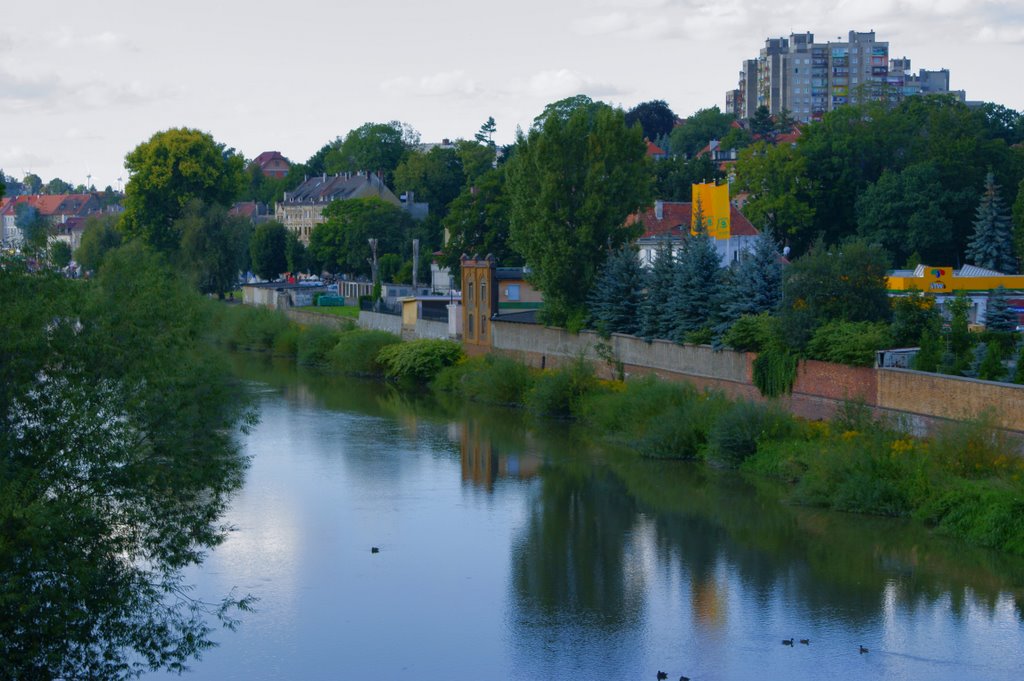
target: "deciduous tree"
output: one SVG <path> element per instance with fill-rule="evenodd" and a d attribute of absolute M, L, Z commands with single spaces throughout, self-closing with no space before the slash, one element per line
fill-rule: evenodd
<path fill-rule="evenodd" d="M 286 260 L 286 249 L 288 230 L 282 223 L 275 221 L 269 221 L 256 226 L 250 242 L 250 250 L 253 272 L 262 279 L 269 280 L 275 279 L 282 273 L 289 270 Z"/>
<path fill-rule="evenodd" d="M 192 201 L 198 199 L 207 205 L 229 205 L 243 190 L 246 178 L 243 167 L 244 159 L 218 143 L 208 133 L 186 128 L 175 128 L 159 132 L 127 154 L 125 164 L 130 176 L 125 192 L 122 228 L 128 236 L 141 239 L 162 253 L 173 253 L 180 244 L 181 234 L 175 228 L 175 223 Z"/>
<path fill-rule="evenodd" d="M 583 102 L 573 109 L 549 104 L 548 112 L 518 144 L 518 150 L 508 165 L 508 190 L 511 201 L 511 234 L 514 247 L 523 255 L 533 271 L 532 279 L 545 296 L 544 316 L 550 323 L 583 322 L 586 301 L 596 273 L 603 263 L 609 248 L 614 250 L 632 238 L 636 231 L 623 227 L 627 216 L 650 202 L 652 183 L 645 166 L 645 146 L 640 129 L 626 127 L 623 113 L 607 105 Z"/>
<path fill-rule="evenodd" d="M 646 138 L 653 141 L 668 135 L 672 132 L 676 119 L 676 115 L 664 100 L 650 100 L 638 104 L 626 112 L 625 117 L 626 123 L 629 127 L 639 122 Z"/>
<path fill-rule="evenodd" d="M 374 238 L 378 240 L 378 254 L 399 253 L 406 249 L 412 222 L 407 212 L 396 206 L 377 197 L 334 201 L 323 210 L 325 222 L 314 227 L 310 240 L 309 253 L 315 267 L 328 271 L 369 276 L 370 268 L 368 260 L 372 254 L 367 239 Z"/>
<path fill-rule="evenodd" d="M 97 280 L 85 284 L 0 266 L 0 297 L 6 301 L 0 320 L 0 357 L 17 359 L 0 362 L 0 596 L 0 677 L 12 679 L 133 678 L 146 671 L 180 671 L 212 645 L 213 623 L 233 624 L 234 608 L 248 608 L 248 600 L 229 597 L 219 603 L 207 603 L 188 593 L 183 571 L 226 537 L 221 517 L 233 492 L 241 485 L 246 464 L 234 437 L 246 404 L 212 354 L 199 352 L 195 341 L 204 332 L 205 319 L 197 297 L 138 243 L 109 255 Z"/>
<path fill-rule="evenodd" d="M 116 227 L 118 218 L 111 214 L 105 214 L 101 216 L 91 216 L 86 220 L 80 244 L 74 255 L 77 262 L 87 271 L 98 271 L 106 254 L 121 245 L 122 239 L 121 233 Z"/>

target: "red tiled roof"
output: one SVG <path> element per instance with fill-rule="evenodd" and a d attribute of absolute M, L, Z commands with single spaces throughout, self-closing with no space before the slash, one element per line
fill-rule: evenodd
<path fill-rule="evenodd" d="M 667 156 L 667 152 L 663 149 L 654 143 L 649 140 L 645 140 L 647 145 L 647 150 L 646 152 L 647 156 Z"/>
<path fill-rule="evenodd" d="M 691 219 L 692 204 L 688 202 L 662 202 L 662 220 L 657 220 L 653 206 L 639 215 L 634 214 L 627 219 L 627 224 L 634 224 L 638 221 L 644 226 L 645 230 L 641 238 L 647 239 L 663 236 L 671 236 L 682 235 L 684 231 L 688 232 Z M 730 205 L 731 232 L 732 236 L 755 236 L 760 233 L 736 207 Z"/>
<path fill-rule="evenodd" d="M 252 160 L 252 161 L 261 167 L 264 167 L 269 162 L 277 160 L 283 161 L 290 164 L 290 162 L 278 151 L 264 151 Z"/>
<path fill-rule="evenodd" d="M 35 208 L 41 216 L 50 217 L 57 215 L 66 215 L 71 216 L 81 214 L 82 209 L 86 207 L 93 198 L 93 194 L 59 194 L 57 195 L 23 195 L 4 200 L 0 207 L 0 214 L 13 214 L 18 204 L 27 204 Z M 93 210 L 99 210 L 98 203 L 93 206 Z"/>

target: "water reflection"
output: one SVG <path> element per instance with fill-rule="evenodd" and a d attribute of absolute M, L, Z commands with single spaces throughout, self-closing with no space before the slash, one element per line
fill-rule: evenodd
<path fill-rule="evenodd" d="M 315 542 L 298 542 L 296 537 L 359 532 L 358 526 L 388 537 L 378 594 L 404 594 L 399 603 L 375 602 L 358 612 L 366 577 L 362 571 L 332 582 L 342 608 L 363 619 L 358 631 L 378 624 L 407 656 L 433 659 L 426 677 L 465 678 L 638 678 L 664 667 L 697 678 L 1013 678 L 1024 665 L 1024 561 L 944 541 L 919 525 L 783 505 L 778 485 L 692 465 L 645 460 L 589 442 L 585 429 L 529 420 L 524 414 L 398 392 L 378 383 L 325 378 L 244 356 L 237 371 L 255 384 L 273 387 L 289 406 L 278 406 L 282 432 L 271 445 L 290 448 L 273 475 L 314 458 L 317 481 L 297 486 L 292 514 L 281 513 L 281 530 L 294 539 L 279 543 L 287 551 L 316 551 Z M 474 644 L 460 647 L 457 660 L 443 657 L 440 637 L 428 651 L 417 638 L 400 638 L 434 620 Z M 278 555 L 250 537 L 223 547 L 253 561 Z M 376 610 L 403 611 L 404 629 L 376 620 Z M 789 650 L 778 643 L 791 636 L 812 638 L 812 645 Z M 297 598 L 293 621 L 311 618 Z M 403 550 L 408 562 L 385 562 Z M 856 653 L 861 642 L 873 649 L 866 657 Z"/>

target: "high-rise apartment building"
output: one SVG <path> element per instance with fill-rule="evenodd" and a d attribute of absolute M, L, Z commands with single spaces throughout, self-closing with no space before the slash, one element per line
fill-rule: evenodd
<path fill-rule="evenodd" d="M 727 92 L 726 111 L 742 118 L 750 118 L 758 106 L 766 106 L 773 115 L 785 110 L 796 120 L 805 122 L 819 119 L 825 113 L 845 104 L 886 99 L 897 100 L 907 95 L 930 92 L 949 92 L 948 71 L 922 71 L 918 77 L 909 74 L 910 60 L 905 58 L 889 61 L 889 42 L 877 41 L 874 32 L 849 31 L 847 39 L 818 43 L 812 33 L 792 34 L 787 38 L 768 38 L 757 59 L 744 60 L 737 89 Z"/>

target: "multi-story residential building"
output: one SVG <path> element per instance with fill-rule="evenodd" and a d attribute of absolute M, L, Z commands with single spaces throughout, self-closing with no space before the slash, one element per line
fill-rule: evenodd
<path fill-rule="evenodd" d="M 96 193 L 79 194 L 23 195 L 0 199 L 0 241 L 8 245 L 20 244 L 23 236 L 16 223 L 19 204 L 27 205 L 48 221 L 57 235 L 69 235 L 72 231 L 59 228 L 74 218 L 84 218 L 95 213 L 119 211 L 119 206 L 112 206 L 105 209 Z M 70 241 L 74 246 L 74 240 L 69 236 Z"/>
<path fill-rule="evenodd" d="M 787 38 L 768 38 L 757 59 L 743 61 L 738 88 L 726 93 L 726 110 L 740 117 L 750 118 L 758 106 L 765 106 L 773 115 L 787 110 L 794 119 L 804 122 L 820 119 L 823 114 L 846 104 L 887 99 L 896 100 L 908 95 L 937 92 L 949 92 L 948 71 L 922 71 L 918 77 L 909 74 L 910 59 L 889 60 L 889 42 L 876 40 L 875 32 L 850 31 L 845 42 L 841 38 L 823 43 L 815 42 L 813 33 L 792 34 Z"/>
<path fill-rule="evenodd" d="M 308 245 L 310 236 L 314 226 L 323 222 L 322 210 L 333 201 L 358 198 L 377 197 L 396 206 L 403 206 L 402 202 L 383 182 L 376 174 L 361 173 L 343 173 L 332 176 L 324 175 L 307 179 L 294 190 L 284 193 L 283 200 L 275 205 L 275 218 L 296 234 L 303 243 Z"/>
<path fill-rule="evenodd" d="M 920 69 L 917 75 L 912 73 L 911 60 L 906 57 L 890 59 L 889 67 L 890 81 L 894 86 L 899 88 L 904 96 L 938 93 L 952 93 L 961 101 L 965 101 L 966 97 L 965 91 L 961 90 L 955 91 L 950 90 L 950 75 L 948 69 L 931 70 Z"/>

